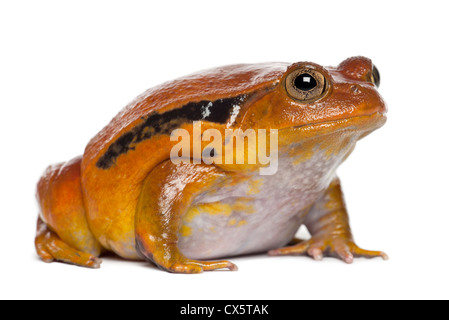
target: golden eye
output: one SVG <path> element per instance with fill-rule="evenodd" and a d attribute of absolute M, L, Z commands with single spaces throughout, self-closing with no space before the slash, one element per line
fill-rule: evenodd
<path fill-rule="evenodd" d="M 311 102 L 316 100 L 323 96 L 327 89 L 327 82 L 325 76 L 321 73 L 316 70 L 309 68 L 305 67 L 296 70 L 292 72 L 287 76 L 286 81 L 286 89 L 289 95 L 296 100 L 303 102 Z"/>

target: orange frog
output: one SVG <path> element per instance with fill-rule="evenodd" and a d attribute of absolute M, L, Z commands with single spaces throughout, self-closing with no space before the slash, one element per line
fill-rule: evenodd
<path fill-rule="evenodd" d="M 237 270 L 236 266 L 228 261 L 214 261 L 221 258 L 263 252 L 273 255 L 308 255 L 318 260 L 325 255 L 335 256 L 350 264 L 355 257 L 388 257 L 382 252 L 361 249 L 354 243 L 336 169 L 351 153 L 357 141 L 383 125 L 386 120 L 386 105 L 378 93 L 379 73 L 369 58 L 353 57 L 344 61 L 337 67 L 323 67 L 312 62 L 251 64 L 232 65 L 199 72 L 150 89 L 138 97 L 122 111 L 87 145 L 84 155 L 65 163 L 49 167 L 39 182 L 37 196 L 40 208 L 35 245 L 38 254 L 44 262 L 59 261 L 92 268 L 99 268 L 101 252 L 112 252 L 126 259 L 145 259 L 170 272 L 191 273 L 220 269 Z M 210 128 L 226 136 L 227 130 L 266 130 L 272 138 L 276 131 L 277 147 L 270 156 L 276 155 L 276 170 L 270 174 L 261 174 L 262 163 L 216 161 L 207 163 L 191 153 L 182 161 L 173 161 L 170 154 L 180 141 L 172 137 L 175 130 L 193 135 L 198 121 L 201 125 L 200 137 L 201 151 L 207 143 L 203 136 Z M 209 148 L 206 154 L 216 160 L 223 160 L 230 139 L 224 139 L 222 147 Z M 294 238 L 301 224 L 308 228 L 312 238 L 303 242 Z M 248 146 L 244 159 L 248 159 L 252 147 Z"/>

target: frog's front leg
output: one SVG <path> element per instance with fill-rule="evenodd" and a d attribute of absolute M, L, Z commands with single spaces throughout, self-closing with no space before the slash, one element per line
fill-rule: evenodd
<path fill-rule="evenodd" d="M 224 176 L 222 172 L 214 166 L 185 164 L 187 163 L 175 164 L 170 161 L 166 161 L 154 169 L 145 180 L 138 203 L 136 215 L 136 239 L 137 249 L 143 257 L 153 262 L 161 268 L 170 272 L 181 273 L 199 273 L 205 271 L 220 269 L 236 270 L 237 268 L 234 264 L 228 261 L 201 261 L 189 259 L 182 254 L 178 248 L 178 235 L 181 224 L 182 218 L 190 206 L 195 196 L 214 182 Z"/>
<path fill-rule="evenodd" d="M 303 241 L 292 246 L 270 251 L 269 255 L 300 255 L 307 254 L 317 260 L 321 260 L 324 255 L 331 255 L 339 258 L 348 263 L 352 263 L 354 256 L 371 258 L 376 257 L 381 257 L 386 260 L 388 257 L 385 253 L 378 251 L 370 251 L 359 248 L 354 242 L 349 223 L 348 215 L 346 210 L 339 180 L 335 179 L 331 184 L 324 194 L 314 205 L 306 217 L 305 224 L 311 234 L 311 240 Z"/>

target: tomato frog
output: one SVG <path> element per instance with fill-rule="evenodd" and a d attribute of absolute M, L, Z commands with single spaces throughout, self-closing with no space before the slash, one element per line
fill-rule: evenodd
<path fill-rule="evenodd" d="M 129 104 L 102 130 L 88 144 L 83 155 L 65 163 L 49 166 L 38 183 L 37 195 L 40 211 L 35 242 L 37 253 L 44 262 L 58 261 L 85 267 L 99 268 L 101 253 L 111 252 L 125 259 L 150 261 L 165 271 L 179 273 L 196 273 L 219 269 L 237 270 L 237 266 L 224 258 L 266 252 L 270 255 L 307 255 L 319 260 L 326 256 L 333 256 L 351 264 L 355 257 L 388 257 L 383 252 L 365 250 L 354 244 L 340 183 L 335 171 L 354 149 L 356 142 L 384 124 L 386 120 L 386 105 L 377 90 L 380 80 L 379 72 L 370 59 L 363 57 L 351 57 L 335 67 L 324 67 L 312 62 L 243 64 L 220 67 L 192 74 L 149 89 Z M 276 149 L 270 155 L 276 155 L 276 170 L 270 174 L 261 174 L 261 164 L 198 161 L 191 152 L 181 161 L 173 161 L 170 154 L 179 141 L 172 137 L 176 129 L 192 135 L 197 122 L 201 122 L 200 137 L 212 129 L 225 135 L 226 130 L 265 130 L 276 135 Z M 210 156 L 223 160 L 226 140 L 208 152 Z M 306 226 L 311 236 L 308 240 L 298 240 L 294 236 L 302 225 Z M 201 148 L 208 142 L 200 140 Z"/>

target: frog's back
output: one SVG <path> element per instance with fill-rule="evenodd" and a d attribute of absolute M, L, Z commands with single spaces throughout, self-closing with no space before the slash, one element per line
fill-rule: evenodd
<path fill-rule="evenodd" d="M 143 119 L 156 112 L 162 114 L 179 109 L 191 103 L 205 101 L 213 101 L 238 97 L 243 95 L 271 85 L 280 79 L 289 65 L 285 63 L 262 63 L 260 64 L 245 64 L 233 65 L 207 70 L 174 80 L 149 89 L 131 102 L 101 131 L 92 139 L 86 148 L 83 161 L 83 168 L 88 167 L 92 162 L 96 163 L 110 145 L 125 133 L 140 123 Z M 176 116 L 175 111 L 171 114 Z"/>
<path fill-rule="evenodd" d="M 87 144 L 82 163 L 82 185 L 89 224 L 93 232 L 102 245 L 126 258 L 139 258 L 135 252 L 134 223 L 134 213 L 142 182 L 154 166 L 169 158 L 170 150 L 170 132 L 188 122 L 199 120 L 214 122 L 224 126 L 229 120 L 234 104 L 244 104 L 245 100 L 251 93 L 272 87 L 278 83 L 288 66 L 284 63 L 265 63 L 267 64 L 237 65 L 227 66 L 204 71 L 172 81 L 150 89 L 138 97 L 127 106 L 101 131 Z M 205 109 L 209 103 L 211 108 Z"/>

